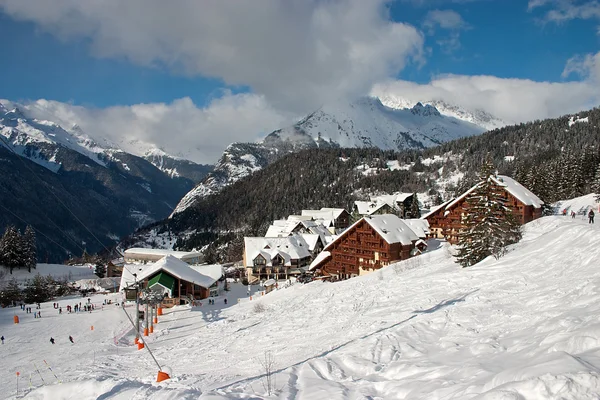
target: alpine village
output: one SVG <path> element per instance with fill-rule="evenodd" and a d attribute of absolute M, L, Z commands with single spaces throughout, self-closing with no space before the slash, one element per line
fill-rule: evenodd
<path fill-rule="evenodd" d="M 163 399 L 582 400 L 600 399 L 600 232 L 594 219 L 600 211 L 600 7 L 595 0 L 531 0 L 521 5 L 495 0 L 443 1 L 383 0 L 160 2 L 0 1 L 0 23 L 6 58 L 0 65 L 0 332 L 3 369 L 0 399 Z"/>

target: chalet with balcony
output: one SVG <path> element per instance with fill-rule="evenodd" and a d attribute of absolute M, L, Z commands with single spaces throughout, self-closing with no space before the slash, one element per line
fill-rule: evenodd
<path fill-rule="evenodd" d="M 300 234 L 291 236 L 270 238 L 264 237 L 247 237 L 243 239 L 245 245 L 243 258 L 244 266 L 247 272 L 248 280 L 251 283 L 270 279 L 283 280 L 299 275 L 304 272 L 313 257 L 309 245 Z"/>
<path fill-rule="evenodd" d="M 153 264 L 143 265 L 125 265 L 121 279 L 120 290 L 125 291 L 131 288 L 137 283 L 141 283 L 141 289 L 147 288 L 164 295 L 163 306 L 168 307 L 206 298 L 220 294 L 224 289 L 226 282 L 223 278 L 222 266 L 218 265 L 208 265 L 192 266 L 171 255 L 167 255 Z"/>
<path fill-rule="evenodd" d="M 365 216 L 350 227 L 324 249 L 308 268 L 317 275 L 334 280 L 346 279 L 372 272 L 393 262 L 407 259 L 416 254 L 414 250 L 416 244 L 420 239 L 406 222 L 394 214 L 377 215 Z"/>
<path fill-rule="evenodd" d="M 451 243 L 457 243 L 459 231 L 462 229 L 466 211 L 465 205 L 468 195 L 472 193 L 481 183 L 475 185 L 457 198 L 445 203 L 422 218 L 429 222 L 431 237 L 444 238 Z M 543 202 L 534 194 L 515 180 L 507 176 L 498 175 L 491 178 L 493 183 L 503 189 L 505 198 L 507 199 L 507 206 L 511 208 L 513 214 L 518 222 L 524 224 L 529 222 L 542 216 L 542 208 Z"/>

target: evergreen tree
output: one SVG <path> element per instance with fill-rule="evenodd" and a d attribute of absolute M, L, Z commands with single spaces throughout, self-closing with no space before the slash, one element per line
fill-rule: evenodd
<path fill-rule="evenodd" d="M 21 300 L 22 294 L 16 279 L 13 278 L 7 283 L 5 287 L 0 290 L 0 305 L 4 306 L 4 307 L 12 305 Z"/>
<path fill-rule="evenodd" d="M 422 216 L 421 215 L 417 193 L 413 193 L 413 199 L 411 204 L 410 215 L 411 218 L 419 218 Z"/>
<path fill-rule="evenodd" d="M 458 238 L 459 243 L 458 247 L 457 260 L 464 268 L 473 265 L 491 255 L 499 259 L 505 252 L 506 246 L 520 240 L 521 234 L 520 227 L 513 216 L 510 208 L 506 206 L 507 201 L 504 189 L 494 181 L 498 179 L 495 175 L 493 163 L 488 158 L 483 164 L 480 176 L 481 181 L 473 192 L 469 194 L 465 200 L 465 217 L 463 221 L 463 227 L 459 233 Z"/>
<path fill-rule="evenodd" d="M 107 269 L 105 265 L 101 263 L 97 263 L 95 267 L 95 275 L 99 277 L 100 278 L 104 278 L 106 275 Z"/>
<path fill-rule="evenodd" d="M 28 281 L 27 285 L 24 290 L 25 302 L 30 303 L 38 303 L 45 302 L 51 299 L 52 295 L 51 286 L 49 283 L 50 279 L 44 278 L 38 273 L 34 278 Z"/>
<path fill-rule="evenodd" d="M 595 193 L 597 202 L 598 201 L 600 201 L 600 164 L 598 164 L 595 173 L 591 186 L 591 190 Z"/>
<path fill-rule="evenodd" d="M 29 224 L 25 231 L 23 236 L 24 258 L 25 261 L 24 266 L 28 268 L 28 272 L 31 272 L 32 268 L 36 269 L 37 263 L 37 251 L 35 231 L 33 229 Z"/>
<path fill-rule="evenodd" d="M 12 274 L 14 268 L 23 266 L 24 262 L 22 239 L 20 234 L 14 226 L 8 226 L 0 242 L 0 259 L 2 264 L 9 269 L 11 274 Z"/>

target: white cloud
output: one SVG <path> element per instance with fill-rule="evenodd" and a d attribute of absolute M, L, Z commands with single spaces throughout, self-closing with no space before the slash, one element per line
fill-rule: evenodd
<path fill-rule="evenodd" d="M 445 29 L 463 29 L 467 27 L 466 23 L 463 19 L 460 14 L 452 10 L 432 10 L 428 12 L 425 18 L 424 27 L 432 30 L 438 27 Z"/>
<path fill-rule="evenodd" d="M 151 144 L 157 145 L 169 154 L 181 156 L 200 163 L 215 163 L 226 146 L 236 141 L 254 141 L 261 134 L 267 133 L 293 121 L 292 116 L 278 112 L 268 105 L 263 96 L 252 94 L 243 94 L 231 95 L 226 93 L 223 97 L 213 100 L 206 108 L 199 108 L 188 98 L 179 99 L 169 103 L 139 104 L 131 106 L 118 106 L 101 109 L 81 107 L 54 101 L 40 100 L 26 103 L 25 108 L 36 118 L 53 120 L 67 129 L 76 123 L 96 141 L 101 142 L 101 138 L 105 138 L 117 144 L 122 150 L 138 155 L 143 155 Z"/>
<path fill-rule="evenodd" d="M 600 19 L 600 2 L 597 0 L 586 0 L 582 1 L 566 0 L 530 0 L 528 4 L 528 8 L 530 11 L 536 8 L 547 6 L 551 6 L 551 9 L 546 12 L 544 19 L 547 22 L 551 22 L 560 23 L 575 19 Z"/>
<path fill-rule="evenodd" d="M 509 123 L 515 123 L 558 116 L 591 108 L 600 104 L 600 93 L 597 89 L 598 85 L 594 82 L 589 80 L 578 82 L 539 82 L 523 79 L 507 79 L 490 76 L 475 76 L 448 75 L 435 78 L 427 84 L 421 84 L 405 81 L 392 81 L 377 85 L 373 89 L 372 94 L 378 96 L 388 95 L 401 97 L 411 101 L 417 101 L 440 100 L 472 110 L 483 110 Z"/>
<path fill-rule="evenodd" d="M 437 34 L 440 36 L 436 41 L 444 53 L 450 53 L 461 48 L 460 39 L 460 31 L 471 28 L 463 19 L 460 14 L 452 10 L 440 10 L 436 9 L 428 12 L 423 23 L 423 27 L 427 31 L 429 35 L 433 35 L 440 29 L 448 31 L 445 35 Z"/>
<path fill-rule="evenodd" d="M 16 19 L 34 22 L 43 29 L 65 40 L 82 38 L 89 41 L 94 55 L 100 57 L 123 58 L 140 65 L 154 65 L 193 75 L 219 78 L 229 85 L 246 85 L 279 109 L 304 113 L 332 99 L 366 93 L 373 83 L 397 74 L 411 57 L 420 57 L 424 38 L 414 26 L 391 21 L 386 7 L 389 0 L 259 0 L 245 1 L 223 0 L 126 0 L 85 1 L 77 0 L 0 0 L 0 10 Z"/>
<path fill-rule="evenodd" d="M 600 88 L 600 52 L 594 54 L 581 55 L 575 56 L 568 60 L 562 74 L 563 77 L 568 77 L 572 74 L 576 74 L 583 78 L 588 79 L 596 83 Z"/>

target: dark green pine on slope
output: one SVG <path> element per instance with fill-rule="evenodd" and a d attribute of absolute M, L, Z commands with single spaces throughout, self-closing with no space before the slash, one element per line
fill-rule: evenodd
<path fill-rule="evenodd" d="M 493 181 L 497 179 L 494 167 L 490 160 L 486 159 L 482 167 L 480 175 L 481 181 L 467 196 L 465 200 L 465 209 L 464 226 L 459 233 L 458 240 L 459 245 L 456 257 L 458 263 L 464 267 L 472 266 L 489 256 L 499 258 L 505 254 L 508 245 L 518 242 L 521 237 L 521 229 L 508 206 L 504 190 Z"/>

